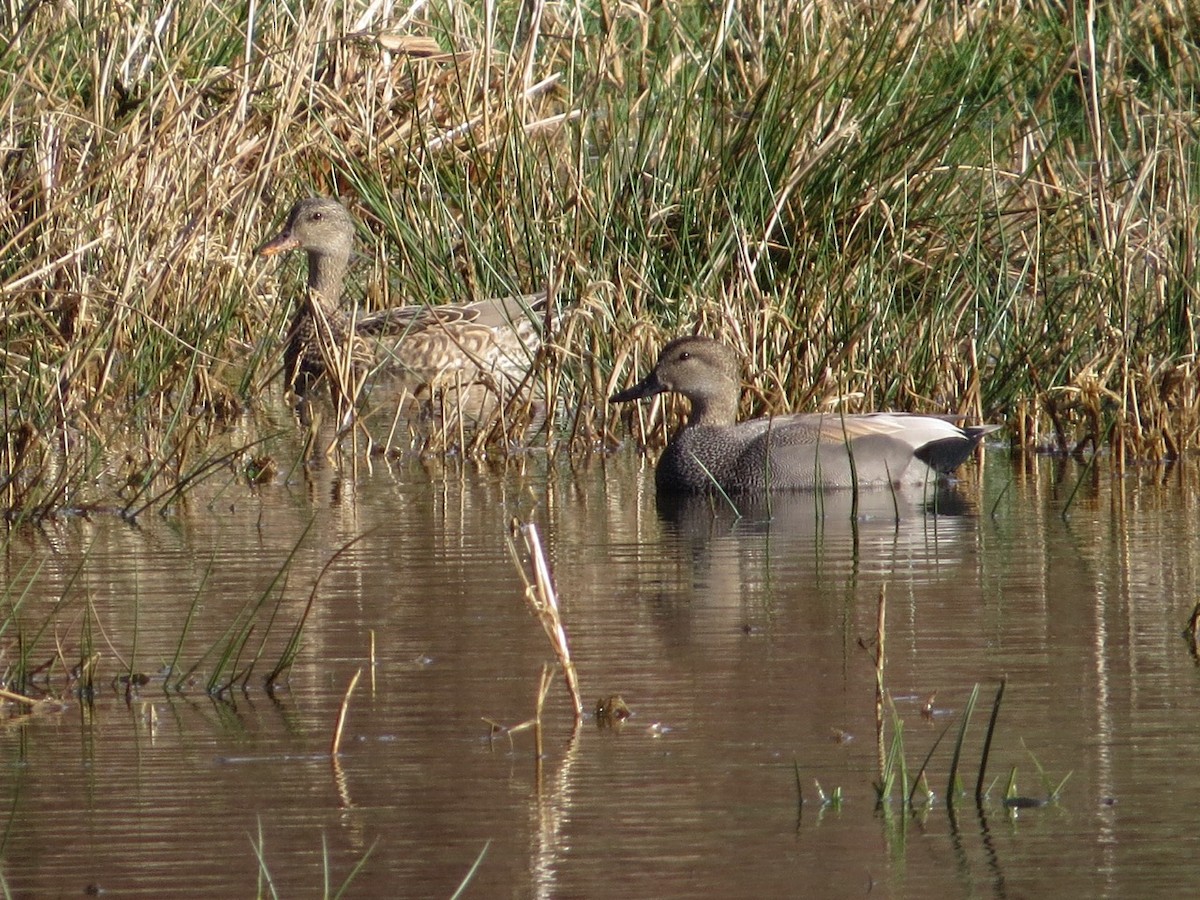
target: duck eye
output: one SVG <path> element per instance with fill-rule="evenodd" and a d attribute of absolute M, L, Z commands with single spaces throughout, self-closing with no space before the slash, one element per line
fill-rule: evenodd
<path fill-rule="evenodd" d="M 684 351 L 679 354 L 678 360 L 683 361 L 690 359 L 692 354 L 688 351 Z"/>
<path fill-rule="evenodd" d="M 319 221 L 323 219 L 323 212 L 317 211 L 312 213 L 311 218 L 312 221 Z"/>

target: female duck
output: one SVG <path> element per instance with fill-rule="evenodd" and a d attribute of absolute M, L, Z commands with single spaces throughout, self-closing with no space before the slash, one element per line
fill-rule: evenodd
<path fill-rule="evenodd" d="M 534 314 L 546 307 L 546 294 L 483 300 L 466 305 L 404 306 L 369 314 L 350 316 L 339 308 L 345 276 L 353 254 L 354 221 L 341 202 L 325 198 L 307 198 L 295 203 L 282 230 L 256 251 L 265 257 L 300 248 L 308 255 L 308 293 L 294 315 L 285 350 L 285 375 L 288 385 L 303 394 L 321 377 L 336 368 L 330 361 L 340 358 L 350 360 L 355 374 L 360 376 L 376 365 L 405 374 L 418 384 L 487 382 L 511 387 L 522 380 L 541 341 L 540 318 Z"/>
<path fill-rule="evenodd" d="M 803 490 L 932 483 L 966 460 L 983 436 L 1001 426 L 960 427 L 947 419 L 934 416 L 886 413 L 852 414 L 794 414 L 736 422 L 741 368 L 737 355 L 730 346 L 703 336 L 677 338 L 664 347 L 652 372 L 640 383 L 611 397 L 611 402 L 626 402 L 666 392 L 681 393 L 691 401 L 691 419 L 672 439 L 657 465 L 656 484 L 661 493 L 705 493 L 719 489 L 728 494 L 774 490 Z"/>

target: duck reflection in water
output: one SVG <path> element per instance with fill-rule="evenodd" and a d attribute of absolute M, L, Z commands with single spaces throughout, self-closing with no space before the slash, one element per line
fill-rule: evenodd
<path fill-rule="evenodd" d="M 740 494 L 727 498 L 714 495 L 660 491 L 657 496 L 658 517 L 680 536 L 693 538 L 737 531 L 745 533 L 776 531 L 798 534 L 860 531 L 889 533 L 914 527 L 924 530 L 924 522 L 930 515 L 945 519 L 972 518 L 978 515 L 978 502 L 955 484 L 943 482 L 926 490 L 903 488 L 863 491 L 856 497 L 853 491 L 776 492 L 768 494 Z"/>

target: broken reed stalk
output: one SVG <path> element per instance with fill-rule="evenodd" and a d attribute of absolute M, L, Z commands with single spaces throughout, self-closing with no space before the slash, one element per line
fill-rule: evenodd
<path fill-rule="evenodd" d="M 556 594 L 536 526 L 532 523 L 521 525 L 514 518 L 507 541 L 510 554 L 525 586 L 525 599 L 531 610 L 542 625 L 562 667 L 567 686 L 574 708 L 576 725 L 582 720 L 583 709 L 575 667 L 571 659 L 568 638 L 561 620 Z M 532 576 L 527 570 L 516 542 L 519 535 L 532 566 Z"/>
<path fill-rule="evenodd" d="M 39 701 L 25 696 L 21 694 L 0 688 L 0 698 L 15 703 L 34 707 L 38 705 Z"/>
<path fill-rule="evenodd" d="M 362 669 L 360 666 L 350 681 L 340 706 L 337 720 L 331 744 L 330 753 L 331 757 L 338 757 L 340 746 L 350 698 L 362 673 Z"/>

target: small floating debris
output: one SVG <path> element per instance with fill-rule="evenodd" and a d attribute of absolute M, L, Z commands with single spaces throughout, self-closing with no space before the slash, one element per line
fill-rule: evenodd
<path fill-rule="evenodd" d="M 613 695 L 597 699 L 595 707 L 595 718 L 598 726 L 605 727 L 611 727 L 622 722 L 631 716 L 631 711 L 620 695 Z"/>

